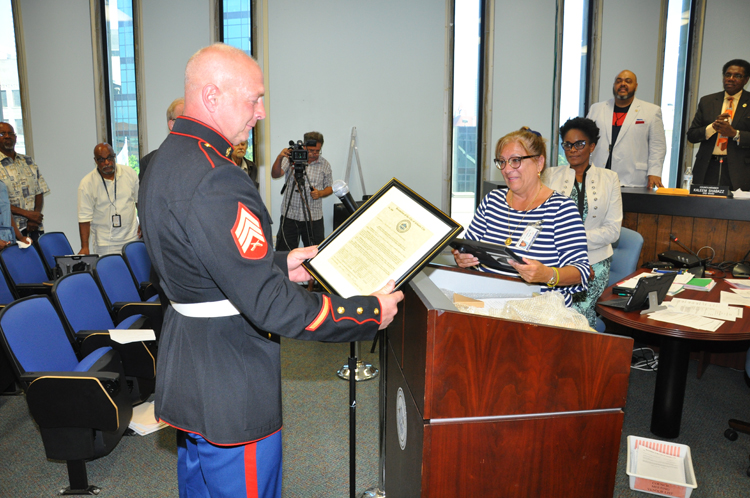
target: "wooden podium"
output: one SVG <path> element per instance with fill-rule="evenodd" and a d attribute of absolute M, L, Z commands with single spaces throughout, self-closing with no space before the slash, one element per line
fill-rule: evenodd
<path fill-rule="evenodd" d="M 539 289 L 515 280 L 453 268 L 429 266 L 406 286 L 402 308 L 388 331 L 385 474 L 385 489 L 387 498 L 444 497 L 612 497 L 628 386 L 633 339 L 533 324 L 459 312 L 439 288 L 460 292 L 530 293 Z"/>

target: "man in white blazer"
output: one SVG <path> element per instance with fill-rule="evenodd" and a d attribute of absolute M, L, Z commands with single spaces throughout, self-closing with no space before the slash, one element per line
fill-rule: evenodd
<path fill-rule="evenodd" d="M 637 78 L 633 72 L 625 70 L 617 75 L 613 87 L 614 98 L 591 106 L 587 118 L 594 120 L 601 131 L 601 139 L 591 158 L 593 163 L 612 170 L 618 174 L 622 186 L 632 186 L 663 187 L 661 180 L 662 169 L 666 154 L 666 140 L 660 107 L 636 98 Z"/>

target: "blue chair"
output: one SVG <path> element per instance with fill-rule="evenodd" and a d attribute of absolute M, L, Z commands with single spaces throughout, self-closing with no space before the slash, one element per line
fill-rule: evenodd
<path fill-rule="evenodd" d="M 122 250 L 122 254 L 127 265 L 136 283 L 140 288 L 144 288 L 150 281 L 151 268 L 152 264 L 147 252 L 144 241 L 138 240 L 126 244 Z"/>
<path fill-rule="evenodd" d="M 734 419 L 730 419 L 728 423 L 730 427 L 724 432 L 725 437 L 731 441 L 736 441 L 738 438 L 738 432 L 741 432 L 745 434 L 750 434 L 750 423 Z M 746 376 L 750 376 L 750 351 L 749 349 L 746 359 L 745 370 Z M 745 473 L 750 477 L 750 468 L 749 466 Z"/>
<path fill-rule="evenodd" d="M 62 315 L 62 321 L 70 339 L 84 352 L 106 345 L 114 348 L 120 354 L 128 381 L 132 399 L 135 404 L 145 401 L 154 389 L 156 369 L 156 344 L 139 342 L 123 345 L 112 342 L 108 331 L 112 329 L 147 328 L 146 317 L 136 314 L 129 316 L 115 325 L 101 291 L 90 272 L 76 272 L 64 276 L 57 280 L 52 289 L 52 299 Z"/>
<path fill-rule="evenodd" d="M 17 244 L 13 244 L 0 251 L 0 263 L 9 281 L 10 285 L 17 295 L 22 297 L 28 295 L 38 293 L 48 294 L 51 289 L 51 282 L 49 281 L 46 269 L 42 260 L 34 246 L 31 246 L 25 249 L 21 249 Z"/>
<path fill-rule="evenodd" d="M 47 232 L 40 236 L 37 243 L 41 251 L 50 278 L 54 278 L 53 272 L 57 265 L 55 257 L 75 254 L 67 238 L 63 232 Z"/>
<path fill-rule="evenodd" d="M 11 286 L 8 282 L 6 275 L 2 272 L 0 272 L 0 308 L 1 308 L 9 304 L 18 298 Z"/>
<path fill-rule="evenodd" d="M 642 235 L 635 231 L 622 227 L 620 237 L 613 245 L 613 253 L 608 284 L 610 286 L 624 279 L 629 275 L 636 271 L 639 258 L 644 241 Z M 606 327 L 601 318 L 597 317 L 595 329 L 600 332 L 604 332 Z"/>
<path fill-rule="evenodd" d="M 118 254 L 111 254 L 102 257 L 97 260 L 93 268 L 93 274 L 103 291 L 109 307 L 114 316 L 120 321 L 134 313 L 147 315 L 150 319 L 150 326 L 159 334 L 162 320 L 162 310 L 156 294 L 147 300 L 143 301 L 133 278 L 122 256 Z"/>
<path fill-rule="evenodd" d="M 26 393 L 26 399 L 30 413 L 39 428 L 47 459 L 67 461 L 70 486 L 64 490 L 65 494 L 95 494 L 99 489 L 89 485 L 84 462 L 110 454 L 125 432 L 132 417 L 132 405 L 126 388 L 126 381 L 118 353 L 110 348 L 99 348 L 79 359 L 72 348 L 59 317 L 48 296 L 33 296 L 21 299 L 6 307 L 0 313 L 0 345 L 10 360 L 14 372 Z"/>

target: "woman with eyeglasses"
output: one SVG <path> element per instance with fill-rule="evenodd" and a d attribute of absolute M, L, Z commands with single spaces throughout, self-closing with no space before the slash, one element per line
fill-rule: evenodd
<path fill-rule="evenodd" d="M 496 188 L 482 200 L 464 237 L 468 239 L 506 245 L 523 258 L 524 264 L 509 262 L 519 274 L 517 275 L 481 266 L 475 256 L 454 250 L 453 255 L 459 267 L 476 267 L 482 271 L 518 276 L 528 283 L 539 283 L 543 292 L 554 291 L 562 293 L 567 306 L 572 305 L 572 295 L 586 290 L 590 271 L 584 227 L 575 204 L 571 199 L 555 192 L 543 184 L 540 177 L 545 167 L 546 157 L 545 140 L 537 133 L 525 127 L 501 138 L 497 143 L 494 163 L 501 171 L 508 189 Z"/>
<path fill-rule="evenodd" d="M 611 244 L 619 239 L 622 219 L 622 202 L 619 178 L 616 172 L 593 165 L 589 161 L 599 139 L 599 129 L 593 120 L 577 117 L 567 121 L 560 129 L 563 150 L 569 163 L 569 167 L 562 166 L 545 170 L 542 176 L 543 183 L 555 191 L 572 199 L 575 203 L 585 226 L 589 259 L 595 275 L 589 283 L 587 291 L 573 296 L 573 307 L 586 316 L 592 328 L 596 323 L 595 303 L 608 285 L 610 268 L 613 251 Z"/>

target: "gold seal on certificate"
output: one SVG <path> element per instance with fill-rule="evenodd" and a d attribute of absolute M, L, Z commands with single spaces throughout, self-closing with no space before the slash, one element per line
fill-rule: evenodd
<path fill-rule="evenodd" d="M 450 242 L 464 228 L 395 178 L 383 187 L 351 216 L 318 247 L 319 251 L 315 257 L 305 262 L 305 266 L 327 291 L 346 297 L 357 295 L 368 295 L 380 289 L 391 279 L 396 282 L 396 288 L 409 280 Z"/>

